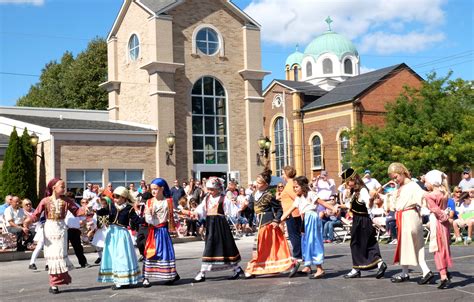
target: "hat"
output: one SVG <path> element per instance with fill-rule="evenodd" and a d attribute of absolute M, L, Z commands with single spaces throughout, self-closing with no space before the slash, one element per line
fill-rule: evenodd
<path fill-rule="evenodd" d="M 427 182 L 435 186 L 439 186 L 442 184 L 442 180 L 444 173 L 438 170 L 432 170 L 425 174 L 425 182 Z"/>
<path fill-rule="evenodd" d="M 224 190 L 223 189 L 223 185 L 224 181 L 222 178 L 220 178 L 213 176 L 208 179 L 206 183 L 206 188 L 216 189 L 220 191 Z"/>
<path fill-rule="evenodd" d="M 349 168 L 347 169 L 341 173 L 340 177 L 342 178 L 344 182 L 346 182 L 352 179 L 356 174 L 355 170 L 351 168 Z"/>
<path fill-rule="evenodd" d="M 322 176 L 328 176 L 328 172 L 326 170 L 322 170 L 320 174 Z"/>
<path fill-rule="evenodd" d="M 368 169 L 367 168 L 364 172 L 364 174 L 371 174 L 371 171 Z"/>
<path fill-rule="evenodd" d="M 463 174 L 467 174 L 471 173 L 471 169 L 466 167 L 465 169 L 464 167 Z"/>
<path fill-rule="evenodd" d="M 129 194 L 129 190 L 122 186 L 118 186 L 114 191 L 113 194 L 119 195 L 133 202 L 135 201 L 135 198 Z"/>

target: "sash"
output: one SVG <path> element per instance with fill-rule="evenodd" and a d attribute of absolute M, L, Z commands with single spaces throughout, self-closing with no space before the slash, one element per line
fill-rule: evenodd
<path fill-rule="evenodd" d="M 155 228 L 159 228 L 167 226 L 167 223 L 163 223 L 156 226 L 149 226 L 149 230 L 147 240 L 145 246 L 145 250 L 146 252 L 145 257 L 148 259 L 154 257 L 156 254 L 156 243 L 154 234 L 155 232 Z"/>
<path fill-rule="evenodd" d="M 396 217 L 397 235 L 397 245 L 394 257 L 394 264 L 399 263 L 400 261 L 401 243 L 402 225 L 402 216 L 403 212 L 411 210 L 416 210 L 416 207 L 412 208 L 410 208 L 402 210 L 396 212 L 395 217 Z"/>

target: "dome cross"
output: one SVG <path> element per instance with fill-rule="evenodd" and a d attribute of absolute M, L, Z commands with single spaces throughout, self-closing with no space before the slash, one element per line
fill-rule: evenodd
<path fill-rule="evenodd" d="M 330 17 L 329 15 L 325 20 L 325 21 L 328 25 L 328 30 L 331 31 L 331 24 L 333 21 Z"/>

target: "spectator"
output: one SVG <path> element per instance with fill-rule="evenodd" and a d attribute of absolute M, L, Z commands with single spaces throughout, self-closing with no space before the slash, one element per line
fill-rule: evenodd
<path fill-rule="evenodd" d="M 245 189 L 245 194 L 248 196 L 246 197 L 250 197 L 250 196 L 254 191 L 254 187 L 253 182 L 249 182 L 248 185 L 247 189 Z"/>
<path fill-rule="evenodd" d="M 367 170 L 364 171 L 364 175 L 363 179 L 364 183 L 369 191 L 369 192 L 373 190 L 378 190 L 381 186 L 381 185 L 377 179 L 371 177 L 371 171 L 367 169 Z"/>
<path fill-rule="evenodd" d="M 226 196 L 229 200 L 233 201 L 236 200 L 236 199 L 239 194 L 239 193 L 237 189 L 237 185 L 235 181 L 234 180 L 230 180 L 228 184 L 226 192 Z"/>
<path fill-rule="evenodd" d="M 31 200 L 30 200 L 26 198 L 22 200 L 22 207 L 26 217 L 31 217 L 33 214 L 35 209 L 33 208 Z M 33 223 L 29 228 L 29 230 L 33 233 L 33 237 L 35 234 L 34 230 L 35 230 L 37 224 L 35 223 Z"/>
<path fill-rule="evenodd" d="M 134 183 L 130 183 L 129 186 L 129 192 L 132 197 L 136 200 L 138 196 L 139 192 L 136 190 L 135 185 Z"/>
<path fill-rule="evenodd" d="M 324 214 L 324 220 L 326 220 L 323 227 L 323 237 L 324 243 L 332 243 L 334 240 L 334 227 L 341 227 L 342 225 L 341 217 L 341 213 L 339 209 L 335 212 L 329 209 L 325 209 Z M 329 203 L 333 206 L 335 206 L 337 202 L 336 201 L 336 195 L 334 195 L 330 197 Z"/>
<path fill-rule="evenodd" d="M 177 179 L 174 182 L 174 186 L 170 189 L 173 200 L 173 204 L 175 209 L 177 209 L 179 204 L 178 203 L 181 197 L 185 196 L 186 195 L 184 190 L 183 187 L 179 186 L 179 183 Z"/>
<path fill-rule="evenodd" d="M 472 198 L 469 197 L 469 193 L 463 192 L 460 198 L 461 202 L 460 206 L 456 208 L 458 215 L 458 219 L 454 220 L 453 227 L 456 239 L 454 244 L 462 242 L 461 232 L 460 229 L 466 227 L 468 228 L 468 236 L 465 243 L 469 244 L 472 240 L 472 230 L 474 223 L 474 205 L 472 202 Z"/>
<path fill-rule="evenodd" d="M 193 197 L 193 195 L 195 188 L 195 183 L 194 178 L 190 178 L 189 181 L 189 185 L 188 183 L 185 187 L 183 182 L 183 184 L 184 190 L 189 204 L 189 200 Z"/>
<path fill-rule="evenodd" d="M 111 182 L 109 182 L 106 187 L 102 194 L 103 195 L 104 195 L 110 198 L 111 200 L 113 197 L 113 186 Z"/>
<path fill-rule="evenodd" d="M 7 223 L 7 230 L 16 236 L 17 247 L 17 251 L 25 251 L 28 243 L 31 243 L 33 238 L 31 231 L 23 224 L 26 217 L 24 211 L 20 206 L 20 200 L 18 196 L 12 196 L 10 207 L 7 208 L 4 213 L 5 219 Z"/>
<path fill-rule="evenodd" d="M 141 180 L 140 183 L 140 185 L 137 191 L 138 191 L 139 194 L 142 194 L 146 192 L 147 190 L 147 185 L 145 180 Z"/>
<path fill-rule="evenodd" d="M 195 189 L 192 197 L 198 206 L 201 202 L 202 197 L 203 199 L 203 192 L 202 188 L 201 183 L 199 180 L 195 180 Z"/>
<path fill-rule="evenodd" d="M 465 168 L 462 174 L 462 179 L 459 184 L 458 187 L 460 187 L 462 191 L 469 191 L 474 189 L 474 179 L 473 179 L 471 174 L 472 172 L 470 168 Z"/>
<path fill-rule="evenodd" d="M 96 197 L 97 197 L 97 194 L 93 192 L 93 184 L 91 183 L 87 183 L 87 188 L 84 190 L 83 195 L 83 199 L 90 201 Z"/>
<path fill-rule="evenodd" d="M 0 206 L 0 215 L 3 215 L 7 207 L 8 208 L 10 206 L 12 198 L 12 195 L 7 195 L 5 198 L 5 203 Z"/>
<path fill-rule="evenodd" d="M 324 201 L 329 201 L 331 196 L 337 194 L 336 187 L 334 180 L 329 178 L 328 173 L 327 171 L 323 170 L 320 175 L 316 178 L 316 182 L 314 184 L 314 188 L 318 195 L 318 198 L 322 199 Z"/>

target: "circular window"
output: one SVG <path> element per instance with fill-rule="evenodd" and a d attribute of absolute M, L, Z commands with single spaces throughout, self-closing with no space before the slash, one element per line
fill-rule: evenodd
<path fill-rule="evenodd" d="M 138 38 L 136 34 L 133 34 L 130 38 L 128 44 L 129 56 L 132 61 L 134 61 L 138 58 L 139 54 L 139 49 L 140 47 Z"/>
<path fill-rule="evenodd" d="M 196 43 L 197 49 L 206 55 L 212 55 L 216 54 L 219 49 L 219 42 L 218 35 L 216 31 L 210 28 L 207 27 L 202 29 L 197 33 L 196 39 Z"/>

